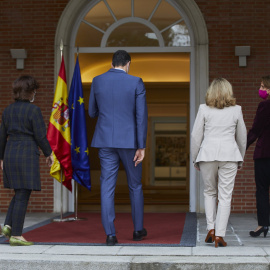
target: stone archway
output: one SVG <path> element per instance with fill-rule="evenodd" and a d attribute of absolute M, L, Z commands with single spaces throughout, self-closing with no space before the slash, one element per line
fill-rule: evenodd
<path fill-rule="evenodd" d="M 175 7 L 180 9 L 185 15 L 188 25 L 192 32 L 194 48 L 190 59 L 191 72 L 190 83 L 190 127 L 192 128 L 199 104 L 204 102 L 205 93 L 209 83 L 208 52 L 208 35 L 205 22 L 200 10 L 194 0 L 171 0 L 172 3 Z M 73 29 L 77 22 L 86 8 L 96 4 L 97 0 L 70 0 L 67 5 L 60 18 L 56 32 L 55 39 L 55 83 L 57 78 L 61 60 L 59 47 L 62 39 L 64 46 L 64 52 L 67 74 L 67 81 L 70 82 L 73 69 L 73 60 L 71 57 L 71 50 L 73 51 L 74 47 L 71 43 Z M 190 171 L 190 206 L 189 208 L 191 212 L 204 212 L 203 194 L 203 190 L 201 185 L 201 181 L 197 181 L 201 176 L 197 173 L 196 173 L 191 164 Z M 74 205 L 74 196 L 66 191 L 64 193 L 63 211 L 73 211 Z M 59 212 L 61 204 L 58 194 L 60 193 L 59 183 L 55 183 L 54 194 L 54 211 Z"/>

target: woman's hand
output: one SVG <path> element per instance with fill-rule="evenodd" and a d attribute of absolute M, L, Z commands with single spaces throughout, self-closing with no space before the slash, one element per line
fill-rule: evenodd
<path fill-rule="evenodd" d="M 243 166 L 243 162 L 238 162 L 238 170 L 241 170 Z"/>
<path fill-rule="evenodd" d="M 1 160 L 1 170 L 3 170 L 3 160 Z"/>
<path fill-rule="evenodd" d="M 46 158 L 46 162 L 49 167 L 51 167 L 54 161 L 53 154 L 50 155 L 50 156 Z"/>
<path fill-rule="evenodd" d="M 199 163 L 194 163 L 194 166 L 196 170 L 200 171 Z"/>

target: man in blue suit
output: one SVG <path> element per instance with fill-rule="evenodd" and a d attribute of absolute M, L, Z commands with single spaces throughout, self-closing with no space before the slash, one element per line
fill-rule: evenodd
<path fill-rule="evenodd" d="M 107 236 L 106 243 L 111 246 L 118 242 L 116 236 L 114 222 L 115 218 L 114 199 L 115 189 L 120 160 L 122 161 L 126 172 L 132 211 L 132 217 L 134 226 L 133 241 L 140 241 L 147 235 L 147 231 L 143 227 L 143 216 L 144 200 L 141 180 L 142 176 L 142 164 L 145 154 L 148 115 L 146 101 L 146 91 L 142 79 L 128 74 L 131 61 L 130 55 L 125 50 L 120 50 L 114 53 L 112 61 L 112 67 L 109 71 L 94 78 L 92 82 L 89 103 L 89 113 L 90 117 L 98 117 L 91 145 L 93 147 L 99 148 L 99 155 L 101 167 L 101 175 L 100 179 L 101 189 L 101 207 L 102 223 Z"/>

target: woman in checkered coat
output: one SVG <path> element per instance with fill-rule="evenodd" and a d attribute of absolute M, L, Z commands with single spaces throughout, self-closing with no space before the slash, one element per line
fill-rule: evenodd
<path fill-rule="evenodd" d="M 13 84 L 13 93 L 15 101 L 4 110 L 2 117 L 2 121 L 0 129 L 0 152 L 1 168 L 3 171 L 4 188 L 14 189 L 15 194 L 10 203 L 3 229 L 2 234 L 9 238 L 10 245 L 31 245 L 34 243 L 26 241 L 22 235 L 23 226 L 28 203 L 32 190 L 41 190 L 39 162 L 39 157 L 40 153 L 38 147 L 40 147 L 46 158 L 46 162 L 50 167 L 53 162 L 52 151 L 49 143 L 46 137 L 46 127 L 41 112 L 40 108 L 33 104 L 34 98 L 39 85 L 33 77 L 29 76 L 20 76 Z"/>

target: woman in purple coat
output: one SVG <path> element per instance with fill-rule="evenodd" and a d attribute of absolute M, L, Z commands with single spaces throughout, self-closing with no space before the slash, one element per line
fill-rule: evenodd
<path fill-rule="evenodd" d="M 257 140 L 253 158 L 254 162 L 256 189 L 257 216 L 258 222 L 258 227 L 254 231 L 250 231 L 250 237 L 256 237 L 262 234 L 266 237 L 268 231 L 269 223 L 269 196 L 270 174 L 270 144 L 269 140 L 270 136 L 270 100 L 269 96 L 270 92 L 270 76 L 263 76 L 262 79 L 259 91 L 260 97 L 264 100 L 259 103 L 254 121 L 252 127 L 249 131 L 247 137 L 247 149 L 253 142 Z"/>

